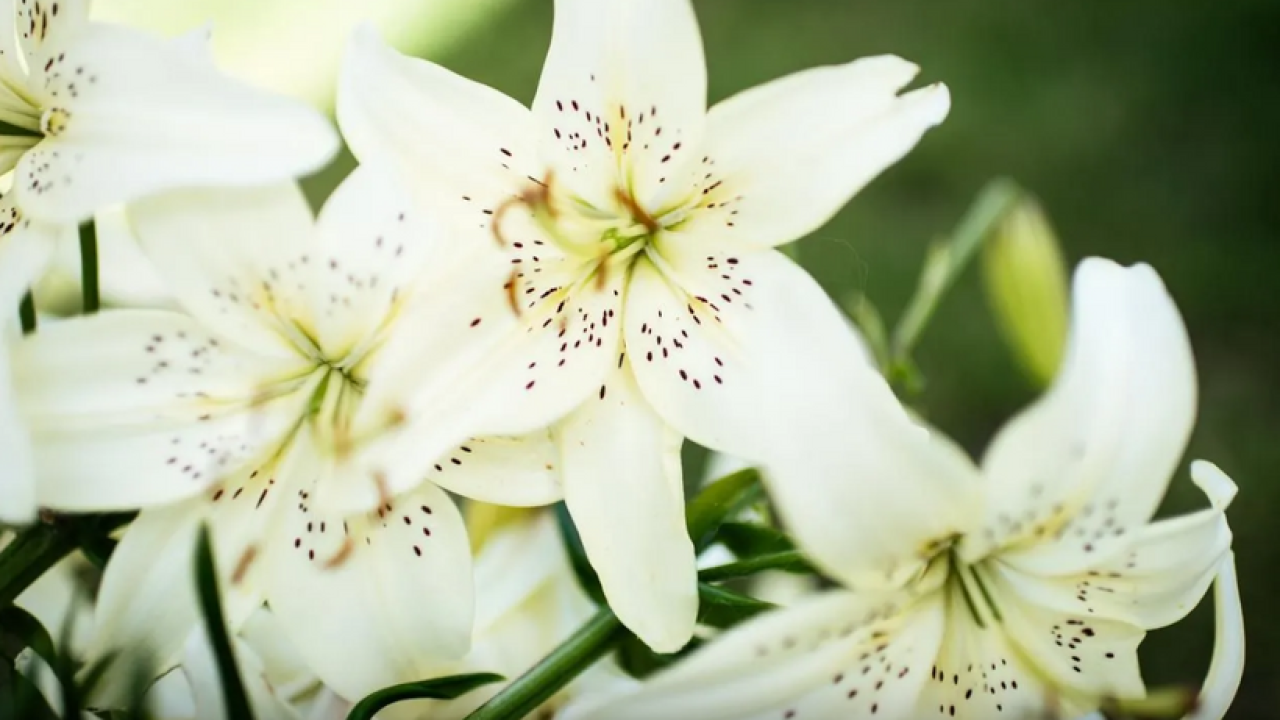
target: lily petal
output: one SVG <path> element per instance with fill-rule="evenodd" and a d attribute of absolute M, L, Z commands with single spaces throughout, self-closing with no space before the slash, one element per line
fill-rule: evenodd
<path fill-rule="evenodd" d="M 1223 558 L 1215 584 L 1215 641 L 1212 659 L 1200 696 L 1197 709 L 1187 717 L 1196 720 L 1221 720 L 1225 715 L 1238 690 L 1243 674 L 1245 655 L 1245 631 L 1233 552 Z"/>
<path fill-rule="evenodd" d="M 426 479 L 452 492 L 481 501 L 520 507 L 546 505 L 559 501 L 563 494 L 558 478 L 559 452 L 548 432 L 540 431 L 524 436 L 474 438 L 464 443 L 446 457 L 438 459 Z"/>
<path fill-rule="evenodd" d="M 65 46 L 76 39 L 89 24 L 89 2 L 85 0 L 57 0 L 30 0 L 26 2 L 6 2 L 6 8 L 11 14 L 11 23 L 5 23 L 5 30 L 15 33 L 18 45 L 22 52 L 26 66 L 31 67 L 51 51 Z"/>
<path fill-rule="evenodd" d="M 829 404 L 850 401 L 841 391 L 846 376 L 872 373 L 857 337 L 833 303 L 808 274 L 779 252 L 745 250 L 730 243 L 676 233 L 659 236 L 656 252 L 636 262 L 628 291 L 625 325 L 628 353 L 645 396 L 671 426 L 701 445 L 752 460 L 762 460 L 774 443 L 792 444 L 792 434 L 779 432 L 796 413 L 822 415 L 831 411 L 813 403 L 825 395 Z M 822 393 L 804 389 L 821 384 Z"/>
<path fill-rule="evenodd" d="M 443 661 L 463 656 L 469 647 L 474 602 L 469 545 L 462 519 L 449 497 L 429 483 L 389 501 L 375 513 L 359 516 L 324 515 L 311 511 L 308 486 L 293 487 L 284 525 L 265 552 L 268 602 L 291 641 L 319 678 L 348 700 L 355 701 L 384 686 L 424 678 Z"/>
<path fill-rule="evenodd" d="M 46 326 L 16 345 L 13 358 L 15 388 L 34 443 L 40 504 L 71 511 L 129 509 L 160 504 L 191 496 L 277 444 L 302 415 L 309 399 L 308 380 L 294 364 L 270 361 L 235 351 L 211 336 L 189 316 L 163 311 L 129 310 L 70 319 Z M 294 390 L 264 397 L 263 388 L 284 386 Z"/>
<path fill-rule="evenodd" d="M 664 178 L 696 162 L 706 107 L 706 66 L 697 22 L 690 0 L 557 0 L 551 43 L 533 105 L 542 157 L 574 192 L 596 208 L 613 207 L 617 201 L 609 194 L 616 188 L 628 189 L 643 207 L 655 212 Z"/>
<path fill-rule="evenodd" d="M 297 357 L 305 340 L 299 339 L 295 324 L 315 333 L 306 303 L 313 274 L 330 259 L 322 257 L 311 244 L 312 214 L 299 188 L 291 182 L 266 188 L 175 191 L 132 204 L 128 212 L 144 251 L 168 283 L 181 306 L 225 340 L 268 356 Z"/>
<path fill-rule="evenodd" d="M 4 317 L 7 324 L 16 324 L 16 312 L 19 301 L 41 277 L 52 261 L 59 242 L 75 234 L 75 228 L 31 220 L 25 217 L 14 201 L 13 193 L 0 197 L 0 312 L 5 313 Z"/>
<path fill-rule="evenodd" d="M 904 593 L 858 595 L 847 591 L 830 591 L 756 618 L 711 641 L 687 659 L 650 679 L 637 690 L 601 702 L 588 700 L 565 713 L 570 720 L 682 717 L 716 720 L 782 718 L 875 717 L 911 718 L 922 689 L 930 679 L 925 671 L 932 662 L 942 639 L 944 617 L 939 594 L 914 607 L 904 604 Z"/>
<path fill-rule="evenodd" d="M 1190 346 L 1180 315 L 1156 273 L 1145 264 L 1126 268 L 1101 259 L 1087 259 L 1076 270 L 1072 334 L 1062 372 L 1044 397 L 1007 425 L 994 440 L 983 462 L 988 501 L 983 531 L 970 534 L 960 548 L 968 562 L 998 547 L 1042 537 L 1061 537 L 1057 542 L 1028 542 L 1023 549 L 1002 553 L 1003 560 L 1034 574 L 1068 574 L 1102 562 L 1129 545 L 1128 535 L 1149 520 L 1165 492 L 1194 423 L 1196 401 L 1195 371 Z"/>
<path fill-rule="evenodd" d="M 365 25 L 354 32 L 343 61 L 337 97 L 337 116 L 346 141 L 362 164 L 376 162 L 396 167 L 434 216 L 462 221 L 454 224 L 457 242 L 493 235 L 490 226 L 494 213 L 522 184 L 534 186 L 529 177 L 541 178 L 542 171 L 535 156 L 530 113 L 524 106 L 499 92 L 426 61 L 405 56 L 386 45 L 371 26 Z"/>
<path fill-rule="evenodd" d="M 1010 568 L 1003 570 L 1004 577 L 1023 596 L 1046 608 L 1121 621 L 1146 629 L 1164 627 L 1183 618 L 1199 603 L 1218 574 L 1222 559 L 1231 548 L 1232 534 L 1226 520 L 1225 511 L 1236 491 L 1234 483 L 1215 467 L 1202 460 L 1193 465 L 1192 478 L 1209 497 L 1212 508 L 1181 516 L 1162 520 L 1140 528 L 1123 554 L 1081 573 L 1056 577 L 1031 576 Z"/>
<path fill-rule="evenodd" d="M 727 227 L 744 242 L 762 245 L 777 245 L 795 240 L 819 228 L 864 186 L 913 148 L 926 130 L 942 122 L 950 108 L 948 88 L 940 84 L 898 95 L 919 68 L 893 55 L 862 59 L 845 65 L 809 69 L 738 94 L 713 107 L 707 117 L 706 176 L 698 182 L 704 194 L 690 231 L 708 226 L 722 231 Z"/>
<path fill-rule="evenodd" d="M 565 501 L 611 607 L 626 626 L 657 652 L 675 652 L 690 639 L 698 607 L 695 555 L 685 527 L 680 450 L 681 440 L 648 406 L 639 391 L 630 368 L 625 363 L 603 385 L 598 397 L 588 400 L 554 429 L 560 446 Z"/>
<path fill-rule="evenodd" d="M 96 599 L 94 631 L 85 654 L 87 668 L 104 658 L 115 655 L 101 681 L 95 685 L 94 704 L 105 707 L 121 707 L 132 698 L 127 697 L 134 671 L 155 678 L 180 662 L 184 639 L 200 620 L 193 577 L 195 539 L 200 523 L 209 518 L 206 499 L 195 498 L 162 508 L 144 511 L 132 522 L 113 553 Z M 221 532 L 215 524 L 211 534 L 223 579 L 225 609 L 228 625 L 234 630 L 262 600 L 251 593 L 240 592 L 224 581 L 234 570 L 227 558 L 232 545 L 240 540 L 231 532 Z"/>
<path fill-rule="evenodd" d="M 21 158 L 13 188 L 22 207 L 36 217 L 73 224 L 85 219 L 101 207 L 140 198 L 165 189 L 199 186 L 257 186 L 280 181 L 316 170 L 331 158 L 338 148 L 336 134 L 323 115 L 299 102 L 254 89 L 218 72 L 213 65 L 182 47 L 125 27 L 90 23 L 63 43 L 50 43 L 32 55 L 30 82 L 45 109 L 46 139 Z"/>
<path fill-rule="evenodd" d="M 221 720 L 227 716 L 224 704 L 224 691 L 214 653 L 203 627 L 199 627 L 190 634 L 184 646 L 182 669 L 190 685 L 196 711 L 195 720 Z M 255 717 L 264 720 L 295 720 L 301 716 L 278 696 L 267 679 L 262 659 L 241 639 L 232 637 L 232 646 L 238 669 Z"/>
<path fill-rule="evenodd" d="M 8 343 L 0 338 L 0 457 L 5 458 L 6 468 L 0 479 L 0 523 L 12 525 L 26 524 L 36 520 L 36 480 L 31 439 L 24 420 L 18 411 L 10 368 Z"/>
<path fill-rule="evenodd" d="M 319 347 L 328 358 L 349 357 L 353 363 L 371 351 L 398 314 L 415 281 L 432 269 L 427 263 L 440 253 L 438 235 L 411 206 L 412 200 L 390 173 L 379 172 L 369 164 L 354 169 L 326 201 L 317 219 L 316 240 L 310 244 L 316 263 L 311 272 L 319 281 L 309 283 Z"/>

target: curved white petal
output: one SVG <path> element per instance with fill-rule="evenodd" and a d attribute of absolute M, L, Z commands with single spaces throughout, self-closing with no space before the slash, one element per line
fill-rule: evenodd
<path fill-rule="evenodd" d="M 657 652 L 674 652 L 684 645 L 692 635 L 698 605 L 694 551 L 685 528 L 680 449 L 682 439 L 663 423 L 641 396 L 629 367 L 624 364 L 603 385 L 597 397 L 592 397 L 554 429 L 560 448 L 565 501 L 610 605 L 627 627 Z"/>
<path fill-rule="evenodd" d="M 103 304 L 116 306 L 169 308 L 176 307 L 171 282 L 159 274 L 155 265 L 142 249 L 124 206 L 116 206 L 95 213 L 94 219 L 98 252 L 100 292 Z M 74 265 L 64 263 L 64 270 L 79 272 L 79 249 L 75 246 L 69 254 Z"/>
<path fill-rule="evenodd" d="M 633 267 L 624 320 L 628 352 L 647 399 L 672 426 L 701 445 L 758 461 L 776 444 L 794 444 L 787 429 L 794 414 L 821 415 L 833 412 L 819 403 L 843 404 L 857 399 L 842 392 L 862 375 L 875 372 L 865 361 L 857 335 L 815 281 L 792 261 L 774 250 L 735 252 L 734 244 L 679 233 L 660 236 L 655 250 Z"/>
<path fill-rule="evenodd" d="M 977 558 L 999 545 L 1046 537 L 1054 541 L 1024 544 L 1025 550 L 1003 554 L 1005 561 L 1038 574 L 1066 574 L 1105 561 L 1128 544 L 1129 534 L 1148 521 L 1165 492 L 1194 422 L 1196 399 L 1195 366 L 1182 320 L 1156 273 L 1145 264 L 1126 268 L 1098 258 L 1082 261 L 1075 278 L 1072 333 L 1063 369 L 1048 394 L 1000 431 L 982 461 L 988 500 L 983 531 L 967 537 L 961 549 L 967 559 Z"/>
<path fill-rule="evenodd" d="M 181 668 L 189 682 L 194 703 L 196 720 L 221 720 L 227 717 L 222 680 L 212 647 L 203 626 L 190 633 L 184 645 Z M 264 720 L 295 720 L 301 716 L 277 694 L 267 678 L 263 661 L 246 642 L 233 636 L 232 645 L 237 667 L 255 717 Z"/>
<path fill-rule="evenodd" d="M 104 206 L 179 187 L 256 186 L 288 179 L 318 169 L 337 151 L 337 136 L 323 115 L 299 102 L 253 89 L 219 73 L 212 64 L 179 46 L 125 27 L 92 23 L 83 28 L 66 44 L 44 48 L 31 58 L 31 83 L 45 109 L 48 137 L 20 159 L 13 189 L 21 205 L 36 217 L 76 223 Z"/>
<path fill-rule="evenodd" d="M 15 525 L 29 523 L 35 520 L 37 515 L 36 486 L 32 442 L 24 420 L 18 410 L 11 374 L 8 343 L 0 336 L 0 457 L 4 458 L 5 468 L 0 477 L 0 523 Z"/>
<path fill-rule="evenodd" d="M 947 88 L 940 84 L 899 95 L 899 91 L 915 76 L 918 67 L 895 56 L 865 58 L 845 65 L 809 69 L 743 92 L 712 107 L 707 118 L 707 143 L 699 186 L 704 193 L 689 232 L 703 228 L 728 229 L 737 237 L 751 244 L 776 245 L 796 240 L 820 227 L 864 186 L 915 146 L 925 131 L 943 121 L 951 102 Z"/>
<path fill-rule="evenodd" d="M 59 242 L 66 238 L 75 236 L 75 228 L 30 220 L 14 202 L 13 193 L 0 197 L 0 308 L 7 326 L 17 326 L 17 306 L 21 299 L 43 275 L 52 261 Z"/>
<path fill-rule="evenodd" d="M 378 162 L 398 168 L 431 212 L 456 223 L 457 241 L 490 235 L 489 224 L 496 209 L 523 187 L 532 185 L 528 176 L 541 179 L 543 173 L 535 155 L 529 111 L 514 100 L 497 91 L 461 77 L 430 62 L 403 55 L 386 45 L 370 25 L 355 30 L 345 55 L 339 79 L 337 115 L 344 137 L 361 163 Z"/>
<path fill-rule="evenodd" d="M 1225 518 L 1225 511 L 1236 491 L 1234 483 L 1216 467 L 1204 461 L 1197 461 L 1192 468 L 1192 478 L 1209 497 L 1212 508 L 1181 516 L 1162 520 L 1136 530 L 1124 552 L 1112 559 L 1081 572 L 1059 576 L 1032 576 L 1010 568 L 1002 573 L 1022 596 L 1048 608 L 1122 621 L 1146 629 L 1164 627 L 1185 617 L 1201 600 L 1216 576 L 1224 556 L 1231 549 L 1232 533 Z"/>
<path fill-rule="evenodd" d="M 559 481 L 559 452 L 547 431 L 539 431 L 525 436 L 472 438 L 434 464 L 427 480 L 459 495 L 486 502 L 522 507 L 546 505 L 559 501 L 563 494 Z"/>
<path fill-rule="evenodd" d="M 913 607 L 903 593 L 859 595 L 845 591 L 830 591 L 786 608 L 762 615 L 709 642 L 686 660 L 648 680 L 636 690 L 601 700 L 586 699 L 565 713 L 571 720 L 673 717 L 730 720 L 780 718 L 885 717 L 904 720 L 915 717 L 914 710 L 943 637 L 943 605 L 938 594 Z"/>
<path fill-rule="evenodd" d="M 1222 560 L 1215 583 L 1215 644 L 1210 666 L 1198 700 L 1198 707 L 1187 718 L 1196 720 L 1221 720 L 1225 715 L 1238 690 L 1243 674 L 1245 655 L 1245 631 L 1233 553 L 1228 553 Z"/>
<path fill-rule="evenodd" d="M 1009 580 L 1009 575 L 994 572 L 981 575 L 1000 615 L 999 621 L 1010 642 L 1020 650 L 1040 675 L 1049 679 L 1049 686 L 1073 691 L 1088 698 L 1115 697 L 1126 698 L 1142 696 L 1145 692 L 1138 661 L 1137 648 L 1146 633 L 1142 628 L 1129 623 L 1094 614 L 1086 607 L 1065 611 L 1029 602 Z"/>
<path fill-rule="evenodd" d="M 659 180 L 696 160 L 706 109 L 706 67 L 696 18 L 690 0 L 556 0 L 552 39 L 533 106 L 542 156 L 574 193 L 600 209 L 615 205 L 614 189 L 628 190 L 642 206 L 656 212 L 664 183 Z"/>
<path fill-rule="evenodd" d="M 569 569 L 555 519 L 550 512 L 539 512 L 532 517 L 499 530 L 485 542 L 477 554 L 475 564 L 475 579 L 477 588 L 476 635 L 481 638 L 506 616 L 519 610 L 541 587 Z"/>
<path fill-rule="evenodd" d="M 105 657 L 115 656 L 102 680 L 95 686 L 94 703 L 104 707 L 119 707 L 131 698 L 126 697 L 135 667 L 156 677 L 179 662 L 185 637 L 200 621 L 194 585 L 194 553 L 196 533 L 201 523 L 210 518 L 205 498 L 195 498 L 166 507 L 142 512 L 126 530 L 107 567 L 96 599 L 95 628 L 86 651 L 86 668 Z M 223 583 L 225 610 L 229 626 L 235 628 L 258 602 L 251 593 L 241 593 L 224 581 L 234 570 L 227 560 L 229 545 L 239 539 L 214 527 L 212 534 Z"/>
<path fill-rule="evenodd" d="M 32 437 L 40 504 L 67 510 L 112 510 L 160 504 L 193 495 L 274 445 L 300 420 L 309 400 L 308 381 L 293 364 L 265 360 L 236 351 L 211 336 L 188 316 L 164 311 L 122 310 L 66 320 L 45 326 L 15 346 L 13 356 L 14 386 Z"/>
<path fill-rule="evenodd" d="M 352 702 L 383 686 L 425 678 L 443 661 L 458 658 L 468 650 L 474 608 L 470 553 L 463 521 L 452 501 L 439 489 L 427 482 L 414 491 L 397 497 L 373 513 L 359 516 L 323 515 L 310 509 L 310 487 L 304 483 L 289 490 L 284 524 L 264 552 L 269 605 L 296 648 L 320 679 Z M 343 481 L 329 476 L 321 481 Z"/>
<path fill-rule="evenodd" d="M 327 357 L 357 360 L 392 327 L 416 280 L 428 275 L 441 254 L 439 233 L 427 223 L 393 175 L 366 164 L 356 169 L 333 191 L 318 215 L 315 240 L 308 244 L 316 262 L 308 288 L 319 348 Z"/>
<path fill-rule="evenodd" d="M 229 341 L 259 353 L 295 358 L 308 342 L 299 338 L 297 325 L 315 335 L 306 300 L 328 259 L 321 256 L 312 242 L 312 214 L 300 189 L 293 182 L 264 188 L 173 191 L 132 204 L 128 213 L 144 251 L 174 293 L 179 303 L 209 328 Z"/>

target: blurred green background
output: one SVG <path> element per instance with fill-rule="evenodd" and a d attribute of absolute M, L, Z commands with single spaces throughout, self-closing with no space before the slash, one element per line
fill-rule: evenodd
<path fill-rule="evenodd" d="M 912 293 L 927 243 L 951 229 L 987 179 L 1008 174 L 1040 197 L 1072 263 L 1089 254 L 1150 263 L 1159 271 L 1184 313 L 1198 355 L 1202 416 L 1187 458 L 1210 458 L 1238 481 L 1242 492 L 1231 511 L 1250 643 L 1246 677 L 1231 717 L 1277 717 L 1280 704 L 1280 623 L 1272 623 L 1265 610 L 1280 602 L 1280 547 L 1270 509 L 1280 507 L 1273 471 L 1280 466 L 1280 389 L 1272 379 L 1280 363 L 1280 308 L 1273 279 L 1280 260 L 1280 214 L 1273 182 L 1280 167 L 1280 98 L 1272 88 L 1280 55 L 1273 31 L 1280 25 L 1280 5 L 1273 1 L 1069 3 L 1040 0 L 703 0 L 697 3 L 708 55 L 711 101 L 798 69 L 881 53 L 896 53 L 923 65 L 922 82 L 946 81 L 953 91 L 953 113 L 916 151 L 865 190 L 828 226 L 800 243 L 800 259 L 837 300 L 864 291 L 892 323 Z M 916 355 L 929 382 L 922 401 L 926 415 L 977 454 L 1004 420 L 1034 397 L 1035 391 L 1003 345 L 987 308 L 976 262 L 937 313 Z M 533 95 L 552 25 L 550 0 L 513 0 L 498 5 L 462 40 L 423 55 L 528 103 Z M 1208 602 L 1183 625 L 1154 633 L 1143 647 L 1148 683 L 1198 682 L 1207 666 L 1212 640 L 1212 612 Z M 1187 511 L 1205 503 L 1184 472 L 1175 478 L 1164 513 Z M 310 181 L 312 193 L 321 195 L 346 169 L 338 168 Z M 653 53 L 663 52 L 662 38 L 653 38 Z"/>

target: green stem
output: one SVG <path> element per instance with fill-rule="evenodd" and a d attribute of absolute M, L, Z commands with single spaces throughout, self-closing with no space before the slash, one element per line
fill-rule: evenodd
<path fill-rule="evenodd" d="M 37 318 L 33 295 L 29 290 L 22 298 L 19 308 L 19 314 L 21 326 L 23 334 L 29 334 L 35 331 L 37 326 Z"/>
<path fill-rule="evenodd" d="M 892 343 L 892 356 L 896 365 L 906 361 L 944 294 L 955 282 L 982 244 L 1017 201 L 1021 191 L 1012 181 L 1000 179 L 992 182 L 986 186 L 947 242 L 935 246 L 931 249 L 916 291 L 895 330 Z"/>
<path fill-rule="evenodd" d="M 0 608 L 8 607 L 25 590 L 50 568 L 73 551 L 76 547 L 74 534 L 53 524 L 39 523 L 18 534 L 0 553 Z"/>
<path fill-rule="evenodd" d="M 773 569 L 781 569 L 793 572 L 813 570 L 801 552 L 792 550 L 754 556 L 745 560 L 729 563 L 705 569 L 699 573 L 699 580 L 703 582 L 712 582 L 742 577 Z"/>
<path fill-rule="evenodd" d="M 83 313 L 88 314 L 97 312 L 100 307 L 99 272 L 97 239 L 95 222 L 91 220 L 81 225 L 79 231 L 79 244 L 81 260 L 81 276 L 83 296 Z"/>
<path fill-rule="evenodd" d="M 531 713 L 607 652 L 623 635 L 621 623 L 610 609 L 603 608 L 567 640 L 482 706 L 467 716 L 468 720 L 515 720 Z"/>

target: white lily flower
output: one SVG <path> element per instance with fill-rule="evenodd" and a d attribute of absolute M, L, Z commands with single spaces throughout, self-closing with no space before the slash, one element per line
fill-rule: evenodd
<path fill-rule="evenodd" d="M 692 634 L 697 606 L 693 547 L 684 532 L 679 450 L 683 439 L 754 459 L 788 436 L 773 432 L 773 422 L 840 390 L 816 388 L 861 356 L 860 344 L 818 284 L 774 247 L 821 227 L 862 186 L 907 152 L 949 110 L 949 94 L 941 84 L 899 95 L 918 68 L 889 55 L 809 70 L 739 94 L 706 111 L 706 69 L 696 20 L 689 0 L 557 0 L 552 41 L 532 111 L 500 93 L 388 48 L 367 28 L 356 33 L 342 70 L 337 109 L 341 128 L 358 159 L 397 162 L 422 202 L 450 221 L 450 238 L 463 245 L 502 243 L 509 271 L 489 287 L 485 304 L 467 307 L 475 327 L 466 335 L 454 330 L 462 318 L 426 312 L 397 351 L 406 373 L 422 370 L 425 346 L 447 331 L 452 342 L 499 348 L 477 361 L 469 381 L 425 382 L 406 401 L 411 408 L 442 408 L 478 436 L 523 436 L 561 418 L 550 438 L 526 445 L 531 473 L 505 481 L 445 465 L 437 481 L 465 495 L 503 504 L 539 504 L 565 497 L 611 605 L 627 625 L 657 651 L 678 650 Z M 390 484 L 411 483 L 429 463 L 388 469 Z"/>
<path fill-rule="evenodd" d="M 1048 394 L 999 433 L 982 464 L 931 482 L 980 487 L 986 507 L 957 537 L 934 543 L 927 569 L 898 588 L 833 590 L 735 629 L 635 693 L 573 716 L 614 720 L 661 717 L 733 718 L 930 717 L 1075 717 L 1098 708 L 1106 699 L 1131 700 L 1145 695 L 1135 650 L 1147 631 L 1180 620 L 1197 604 L 1216 577 L 1219 624 L 1213 667 L 1194 718 L 1221 718 L 1238 685 L 1243 657 L 1243 629 L 1225 512 L 1236 487 L 1220 470 L 1202 461 L 1192 464 L 1192 479 L 1209 497 L 1211 507 L 1189 515 L 1151 522 L 1186 443 L 1194 419 L 1196 388 L 1191 351 L 1180 316 L 1156 274 L 1147 266 L 1124 268 L 1102 260 L 1086 260 L 1076 275 L 1073 335 L 1064 369 Z M 931 486 L 913 482 L 920 461 L 912 455 L 897 455 L 896 425 L 885 425 L 853 440 L 890 471 L 881 490 L 916 499 Z M 839 581 L 851 574 L 838 561 L 844 536 L 801 533 L 805 548 Z M 818 486 L 865 481 L 851 474 L 811 480 Z M 788 524 L 800 529 L 810 515 L 793 507 Z M 932 452 L 954 453 L 941 443 Z"/>
<path fill-rule="evenodd" d="M 166 41 L 121 26 L 90 22 L 87 0 L 0 0 L 0 174 L 12 173 L 13 187 L 0 201 L 0 307 L 12 307 L 48 264 L 60 239 L 101 208 L 177 187 L 258 185 L 287 179 L 317 169 L 337 151 L 336 135 L 322 115 L 300 103 L 255 90 L 219 73 L 197 41 Z"/>
<path fill-rule="evenodd" d="M 264 190 L 190 191 L 136 203 L 131 216 L 149 255 L 172 285 L 183 311 L 115 310 L 55 323 L 24 339 L 15 351 L 16 388 L 33 439 L 38 503 L 55 509 L 79 511 L 144 508 L 121 541 L 102 581 L 94 656 L 118 649 L 151 651 L 162 671 L 177 662 L 183 641 L 196 621 L 192 579 L 192 539 L 201 521 L 210 523 L 233 628 L 264 599 L 316 674 L 344 698 L 356 700 L 386 685 L 421 678 L 423 670 L 468 650 L 473 610 L 470 553 L 461 516 L 446 493 L 429 483 L 391 495 L 357 468 L 371 442 L 398 422 L 393 409 L 370 406 L 363 397 L 384 340 L 400 326 L 401 306 L 420 288 L 446 293 L 459 273 L 439 261 L 434 233 L 409 209 L 394 184 L 363 166 L 337 189 L 314 224 L 302 193 L 293 184 Z M 353 513 L 329 510 L 317 501 L 358 492 L 378 498 L 377 508 Z"/>

